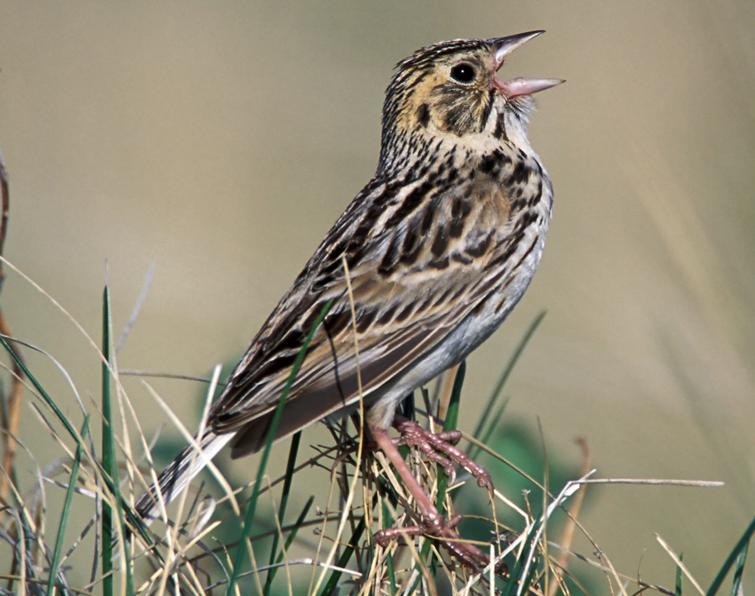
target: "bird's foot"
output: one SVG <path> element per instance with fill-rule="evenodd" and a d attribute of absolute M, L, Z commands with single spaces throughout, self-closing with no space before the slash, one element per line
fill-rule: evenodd
<path fill-rule="evenodd" d="M 380 530 L 374 535 L 377 543 L 384 546 L 397 538 L 425 535 L 434 539 L 465 566 L 478 572 L 490 562 L 488 556 L 471 543 L 462 540 L 456 528 L 462 516 L 454 516 L 450 519 L 446 519 L 440 514 L 431 498 L 413 475 L 397 449 L 395 440 L 390 437 L 385 429 L 373 426 L 369 429 L 373 439 L 398 472 L 407 490 L 414 498 L 416 512 L 411 515 L 415 521 L 414 525 Z M 393 423 L 403 436 L 398 442 L 416 446 L 452 474 L 455 461 L 478 479 L 478 483 L 492 490 L 492 484 L 488 474 L 449 442 L 457 442 L 460 437 L 460 433 L 429 433 L 416 424 L 404 419 L 398 418 Z M 428 445 L 429 451 L 421 446 Z"/>
<path fill-rule="evenodd" d="M 455 465 L 460 466 L 475 478 L 478 485 L 492 493 L 494 488 L 490 474 L 456 446 L 462 435 L 459 431 L 445 431 L 437 433 L 433 433 L 423 428 L 416 422 L 400 417 L 395 417 L 393 424 L 401 436 L 399 444 L 418 448 L 428 459 L 441 466 L 453 484 L 455 477 Z"/>
<path fill-rule="evenodd" d="M 455 558 L 465 566 L 477 573 L 490 562 L 488 557 L 478 548 L 472 544 L 462 540 L 456 527 L 463 517 L 459 515 L 446 519 L 442 518 L 435 509 L 422 515 L 420 521 L 417 525 L 412 525 L 379 530 L 374 536 L 377 543 L 383 547 L 387 547 L 392 541 L 397 540 L 403 536 L 410 537 L 424 535 L 436 540 Z"/>

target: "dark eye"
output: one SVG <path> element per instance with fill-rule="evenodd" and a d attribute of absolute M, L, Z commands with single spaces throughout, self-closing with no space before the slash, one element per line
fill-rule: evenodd
<path fill-rule="evenodd" d="M 475 68 L 471 65 L 467 63 L 460 63 L 451 68 L 450 75 L 456 81 L 462 83 L 471 83 L 475 77 Z"/>

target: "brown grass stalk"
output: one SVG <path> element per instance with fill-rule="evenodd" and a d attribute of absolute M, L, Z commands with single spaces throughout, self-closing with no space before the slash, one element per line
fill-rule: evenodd
<path fill-rule="evenodd" d="M 20 422 L 23 391 L 22 377 L 23 373 L 19 365 L 14 362 L 10 388 L 6 404 L 6 416 L 2 419 L 4 443 L 2 466 L 7 473 L 0 477 L 0 503 L 6 505 L 17 447 L 16 437 Z M 0 216 L 0 256 L 2 256 L 8 227 L 10 203 L 9 183 L 6 169 L 0 155 L 0 192 L 2 204 L 2 212 Z M 0 307 L 0 333 L 7 336 L 12 336 L 11 329 Z M 5 273 L 0 260 L 0 292 L 4 284 Z M 12 347 L 20 359 L 21 354 L 17 346 Z"/>

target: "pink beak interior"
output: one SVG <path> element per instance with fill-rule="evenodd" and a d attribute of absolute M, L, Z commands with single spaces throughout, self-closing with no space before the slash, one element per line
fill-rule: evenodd
<path fill-rule="evenodd" d="M 538 79 L 518 78 L 503 82 L 494 77 L 493 82 L 494 87 L 509 98 L 531 94 L 548 89 L 564 82 L 564 79 Z M 495 66 L 497 70 L 501 67 L 507 57 L 515 50 L 534 38 L 542 34 L 544 30 L 536 30 L 500 38 L 494 38 L 487 41 L 495 48 Z"/>

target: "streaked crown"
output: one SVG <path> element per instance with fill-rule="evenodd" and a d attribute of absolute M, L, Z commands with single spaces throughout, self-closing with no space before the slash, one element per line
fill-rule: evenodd
<path fill-rule="evenodd" d="M 383 111 L 381 167 L 390 166 L 398 160 L 411 157 L 424 138 L 440 136 L 471 143 L 479 142 L 481 137 L 494 135 L 499 117 L 506 111 L 523 120 L 524 127 L 531 105 L 530 94 L 553 86 L 563 81 L 552 79 L 517 79 L 506 82 L 497 81 L 496 73 L 511 52 L 543 32 L 534 31 L 505 37 L 488 39 L 459 39 L 439 43 L 422 48 L 397 64 L 395 73 L 387 89 Z"/>

